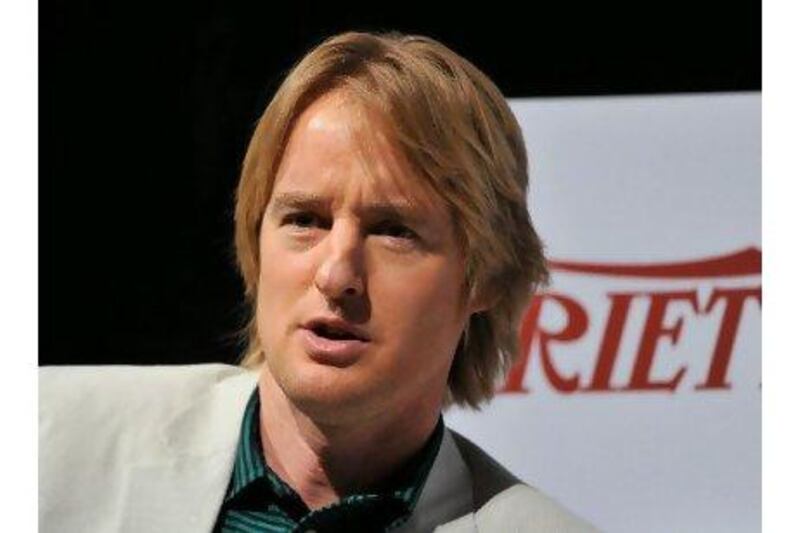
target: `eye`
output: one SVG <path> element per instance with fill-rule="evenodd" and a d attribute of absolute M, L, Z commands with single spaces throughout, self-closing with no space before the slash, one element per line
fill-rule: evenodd
<path fill-rule="evenodd" d="M 406 226 L 400 223 L 391 221 L 387 221 L 377 225 L 373 231 L 374 233 L 394 238 L 412 240 L 417 239 L 417 234 L 412 230 Z"/>
<path fill-rule="evenodd" d="M 294 226 L 300 228 L 322 227 L 323 223 L 319 217 L 313 213 L 307 212 L 294 212 L 286 215 L 282 222 L 285 225 Z"/>

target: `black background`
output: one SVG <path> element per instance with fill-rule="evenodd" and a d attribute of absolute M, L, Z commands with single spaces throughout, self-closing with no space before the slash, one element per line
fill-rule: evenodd
<path fill-rule="evenodd" d="M 236 333 L 242 322 L 241 287 L 234 268 L 232 244 L 232 199 L 241 161 L 254 124 L 287 70 L 314 44 L 343 30 L 397 30 L 430 35 L 459 52 L 488 74 L 508 97 L 664 93 L 761 90 L 761 7 L 759 2 L 674 1 L 626 2 L 497 2 L 471 3 L 401 2 L 358 5 L 352 2 L 292 3 L 113 2 L 62 0 L 40 2 L 40 364 L 235 362 L 237 355 Z"/>

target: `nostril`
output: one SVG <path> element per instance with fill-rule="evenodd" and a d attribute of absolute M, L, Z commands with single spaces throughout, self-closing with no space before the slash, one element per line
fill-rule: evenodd
<path fill-rule="evenodd" d="M 357 275 L 341 265 L 334 265 L 329 268 L 321 268 L 314 279 L 314 285 L 322 294 L 329 298 L 352 297 L 358 296 L 364 292 L 364 282 Z"/>

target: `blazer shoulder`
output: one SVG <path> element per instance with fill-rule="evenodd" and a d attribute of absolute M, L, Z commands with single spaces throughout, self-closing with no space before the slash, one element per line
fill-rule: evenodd
<path fill-rule="evenodd" d="M 554 500 L 533 487 L 520 483 L 509 488 L 498 494 L 490 500 L 476 513 L 475 518 L 478 532 L 496 532 L 515 531 L 523 533 L 595 533 L 599 531 L 593 526 L 568 510 Z"/>
<path fill-rule="evenodd" d="M 456 432 L 451 430 L 455 441 L 472 477 L 475 515 L 475 524 L 479 532 L 495 532 L 516 531 L 528 533 L 540 532 L 565 533 L 586 533 L 599 531 L 592 526 L 537 489 L 524 483 L 473 442 Z"/>
<path fill-rule="evenodd" d="M 222 364 L 173 366 L 129 366 L 125 365 L 45 367 L 39 369 L 39 417 L 40 443 L 47 443 L 46 450 L 52 450 L 54 443 L 68 445 L 74 454 L 83 449 L 88 451 L 104 442 L 129 443 L 131 452 L 135 452 L 137 442 L 154 444 L 166 423 L 219 383 L 248 373 L 246 369 Z"/>
<path fill-rule="evenodd" d="M 175 385 L 203 387 L 215 382 L 247 372 L 245 368 L 219 363 L 210 364 L 182 365 L 102 365 L 68 366 L 43 366 L 38 368 L 40 389 L 44 393 L 66 394 L 79 392 L 79 386 L 88 386 L 101 389 L 116 390 L 120 387 L 132 389 L 131 391 L 160 387 L 168 388 Z"/>
<path fill-rule="evenodd" d="M 120 531 L 126 509 L 140 501 L 131 492 L 144 490 L 136 483 L 149 483 L 162 475 L 171 480 L 180 478 L 182 465 L 197 457 L 208 458 L 216 449 L 233 450 L 241 407 L 255 384 L 256 374 L 233 366 L 214 364 L 183 366 L 116 366 L 42 367 L 39 372 L 39 521 L 43 531 Z M 168 500 L 173 495 L 167 491 L 158 496 Z"/>
<path fill-rule="evenodd" d="M 66 406 L 75 407 L 76 402 L 86 409 L 107 405 L 119 408 L 132 408 L 142 403 L 157 402 L 163 406 L 165 402 L 186 397 L 227 379 L 247 373 L 243 368 L 222 364 L 202 364 L 198 365 L 165 365 L 145 366 L 123 365 L 91 366 L 48 366 L 39 368 L 39 388 L 40 410 L 60 409 Z"/>

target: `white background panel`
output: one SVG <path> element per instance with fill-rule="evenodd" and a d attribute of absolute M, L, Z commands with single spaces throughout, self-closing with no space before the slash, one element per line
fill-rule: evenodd
<path fill-rule="evenodd" d="M 760 288 L 760 273 L 730 277 L 660 278 L 617 277 L 556 271 L 548 291 L 572 298 L 587 312 L 587 331 L 575 341 L 549 344 L 554 366 L 564 375 L 578 374 L 581 388 L 589 385 L 609 312 L 609 293 L 635 293 L 622 334 L 609 391 L 561 393 L 545 378 L 538 343 L 532 345 L 524 383 L 528 393 L 501 394 L 480 413 L 452 409 L 445 415 L 450 426 L 470 437 L 518 475 L 607 532 L 749 532 L 761 529 L 761 306 L 754 297 L 744 302 L 726 375 L 730 388 L 696 389 L 706 379 L 723 317 L 724 304 L 702 313 L 714 289 Z M 700 260 L 761 246 L 760 93 L 513 100 L 511 104 L 522 126 L 532 163 L 532 183 L 529 204 L 551 260 L 597 263 L 669 263 Z M 663 338 L 657 343 L 650 378 L 667 380 L 681 368 L 687 369 L 674 391 L 627 390 L 653 292 L 686 291 L 695 293 L 702 312 L 696 313 L 687 302 L 668 303 L 663 322 L 667 326 L 683 322 L 674 344 Z M 568 320 L 558 304 L 545 300 L 539 322 L 541 329 L 558 331 Z"/>

